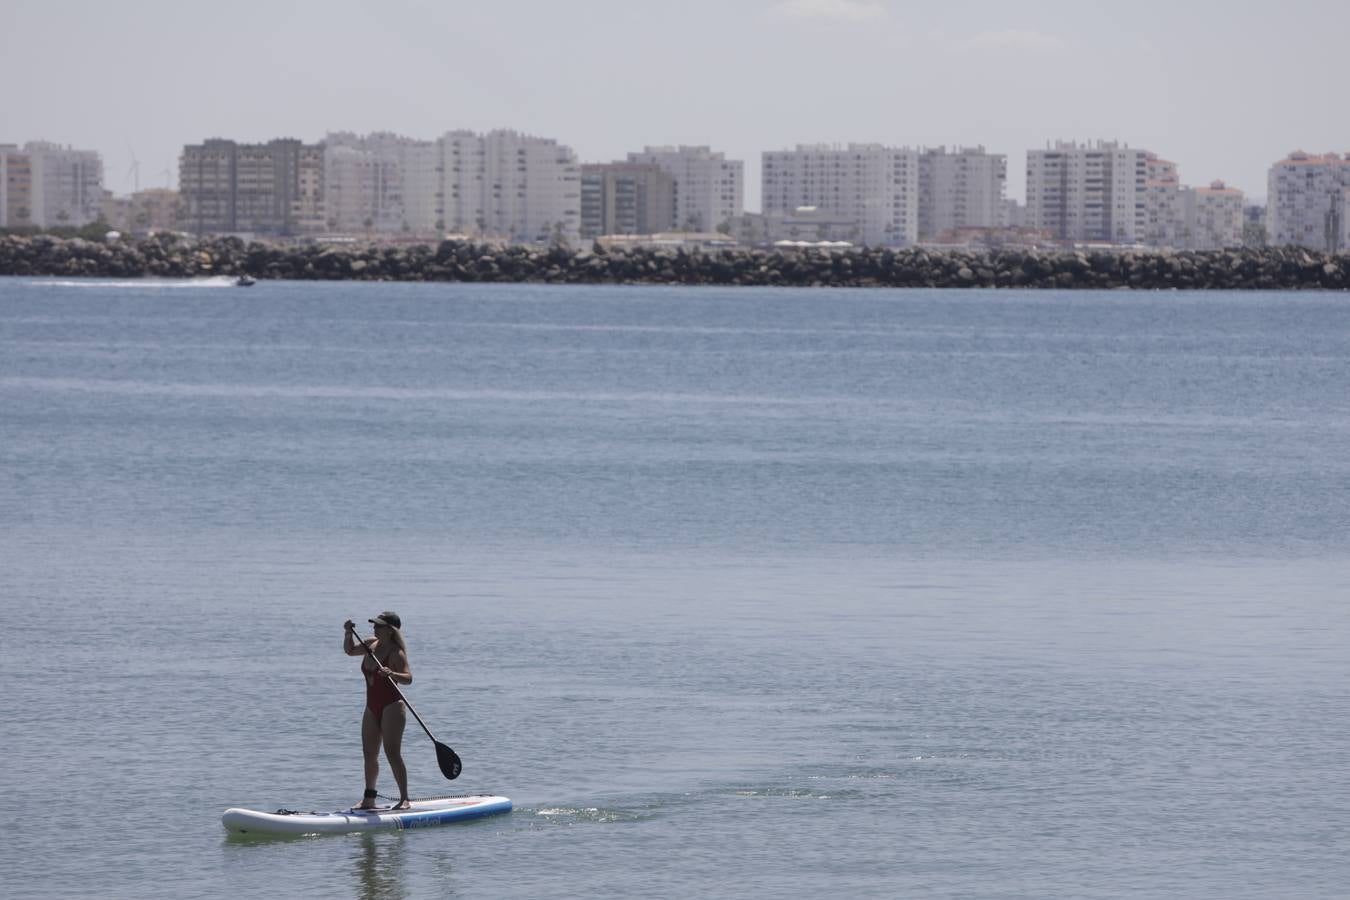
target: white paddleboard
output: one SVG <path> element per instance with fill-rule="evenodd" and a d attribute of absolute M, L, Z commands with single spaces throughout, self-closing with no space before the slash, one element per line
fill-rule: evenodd
<path fill-rule="evenodd" d="M 511 811 L 512 805 L 508 798 L 499 796 L 475 795 L 412 801 L 411 809 L 397 810 L 385 807 L 368 810 L 345 809 L 331 812 L 299 812 L 283 809 L 272 813 L 239 808 L 227 809 L 222 817 L 222 825 L 231 833 L 265 835 L 291 835 L 356 832 L 379 829 L 405 829 L 436 826 Z"/>

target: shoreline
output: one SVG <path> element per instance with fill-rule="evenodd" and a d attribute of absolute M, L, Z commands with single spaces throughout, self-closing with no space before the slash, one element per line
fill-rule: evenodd
<path fill-rule="evenodd" d="M 52 236 L 0 236 L 0 276 L 141 277 L 181 278 L 248 275 L 257 279 L 369 281 L 820 287 L 870 287 L 1197 290 L 1350 290 L 1350 254 L 1329 254 L 1297 247 L 1203 251 L 1048 252 L 1032 250 L 971 251 L 876 248 L 824 249 L 817 248 L 688 250 L 653 247 L 581 250 L 496 245 L 447 240 L 435 245 L 282 245 L 224 237 L 199 240 L 125 239 L 106 243 Z"/>

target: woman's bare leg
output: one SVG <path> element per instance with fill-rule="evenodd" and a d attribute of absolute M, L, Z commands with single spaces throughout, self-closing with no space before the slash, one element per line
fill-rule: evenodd
<path fill-rule="evenodd" d="M 382 736 L 385 755 L 399 789 L 400 802 L 408 799 L 407 770 L 401 755 L 401 744 L 407 720 L 406 707 L 403 702 L 394 702 L 385 707 L 380 730 Z"/>
<path fill-rule="evenodd" d="M 363 712 L 362 729 L 362 747 L 363 751 L 365 784 L 367 793 L 375 790 L 379 772 L 379 754 L 381 742 L 381 728 L 368 708 Z M 372 808 L 377 805 L 374 797 L 366 796 L 357 808 Z"/>

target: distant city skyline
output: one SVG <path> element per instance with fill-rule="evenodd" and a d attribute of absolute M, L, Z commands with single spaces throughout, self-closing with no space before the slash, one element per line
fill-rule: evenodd
<path fill-rule="evenodd" d="M 316 138 L 309 139 L 284 131 L 254 139 L 223 133 L 214 133 L 186 143 L 164 158 L 164 165 L 147 178 L 145 165 L 133 144 L 126 157 L 133 161 L 120 178 L 109 161 L 109 155 L 98 146 L 51 140 L 46 136 L 0 134 L 0 145 L 49 144 L 77 151 L 91 151 L 100 155 L 104 168 L 104 187 L 120 196 L 127 196 L 138 190 L 179 189 L 179 170 L 184 148 L 208 140 L 222 139 L 244 143 L 265 143 L 279 139 L 296 140 L 306 144 L 321 145 L 337 134 L 359 134 L 355 129 L 329 129 Z M 1165 156 L 1172 155 L 1125 140 L 1107 139 L 1055 139 L 1045 139 L 1042 145 L 1014 150 L 978 145 L 982 149 L 1007 158 L 1007 198 L 1022 204 L 1026 202 L 1028 165 L 1036 153 L 1065 144 L 1111 144 Z M 743 159 L 717 149 L 718 145 L 702 145 L 731 161 L 744 163 L 745 179 L 744 211 L 763 212 L 762 181 L 762 162 L 765 156 L 810 146 L 846 149 L 856 142 L 829 140 L 806 145 L 764 148 Z M 1311 150 L 1301 146 L 1292 146 L 1266 162 L 1249 189 L 1220 177 L 1181 172 L 1181 181 L 1198 185 L 1220 181 L 1243 191 L 1249 202 L 1265 203 L 1269 166 L 1292 155 L 1303 154 L 1317 156 L 1327 153 L 1350 157 L 1350 150 L 1321 149 Z M 652 144 L 633 144 L 623 154 L 607 159 L 577 158 L 587 166 L 619 163 L 642 155 L 640 148 L 652 148 Z M 431 137 L 376 128 L 368 134 L 388 134 L 417 141 L 433 141 L 465 129 L 447 129 Z M 959 152 L 963 146 L 950 144 L 900 144 L 897 149 Z M 547 139 L 570 148 L 576 146 L 556 136 L 542 135 L 504 125 L 499 129 Z M 1014 193 L 1011 184 L 1019 182 L 1020 190 Z"/>
<path fill-rule="evenodd" d="M 451 233 L 519 243 L 572 245 L 582 239 L 684 232 L 688 239 L 764 243 L 810 241 L 884 246 L 1042 243 L 1218 249 L 1275 242 L 1335 251 L 1350 246 L 1350 155 L 1293 152 L 1268 169 L 1269 205 L 1251 205 L 1244 192 L 1218 179 L 1206 185 L 1183 184 L 1175 163 L 1149 150 L 1112 142 L 1062 142 L 1028 153 L 1026 205 L 1006 199 L 1006 157 L 980 147 L 911 149 L 872 144 L 815 144 L 761 154 L 763 213 L 744 210 L 744 164 L 706 146 L 648 147 L 614 163 L 581 164 L 571 148 L 552 139 L 501 129 L 482 134 L 458 130 L 430 142 L 389 133 L 336 132 L 311 145 L 290 137 L 252 144 L 217 137 L 184 147 L 179 166 L 180 192 L 156 187 L 120 196 L 104 188 L 104 167 L 98 151 L 42 142 L 0 143 L 0 227 L 81 227 L 101 217 L 117 229 L 135 232 L 186 228 L 196 233 L 294 237 L 359 233 L 425 239 Z"/>
<path fill-rule="evenodd" d="M 46 140 L 100 151 L 111 190 L 129 193 L 137 168 L 141 188 L 174 184 L 180 148 L 213 136 L 260 142 L 284 135 L 315 143 L 331 130 L 388 131 L 429 139 L 451 130 L 507 128 L 555 138 L 587 163 L 620 159 L 646 145 L 706 145 L 745 163 L 746 208 L 760 210 L 760 153 L 808 143 L 878 142 L 890 146 L 982 146 L 1008 157 L 1008 196 L 1025 199 L 1025 152 L 1061 139 L 1120 141 L 1165 155 L 1193 185 L 1220 179 L 1260 199 L 1270 164 L 1298 148 L 1311 153 L 1350 152 L 1350 129 L 1344 124 L 1340 42 L 1350 15 L 1343 3 L 1313 0 L 1293 8 L 1251 2 L 1204 10 L 1150 0 L 1107 8 L 1058 0 L 1009 5 L 984 0 L 920 7 L 887 0 L 688 0 L 676 5 L 597 0 L 571 5 L 505 0 L 490 5 L 422 0 L 296 2 L 280 7 L 251 0 L 215 5 L 148 0 L 120 5 L 71 0 L 61 5 L 15 4 L 0 35 L 0 76 L 11 88 L 0 103 L 0 141 Z"/>

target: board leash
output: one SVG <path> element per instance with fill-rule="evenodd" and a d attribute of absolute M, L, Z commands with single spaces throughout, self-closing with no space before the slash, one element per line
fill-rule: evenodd
<path fill-rule="evenodd" d="M 409 798 L 410 802 L 414 802 L 449 799 L 460 799 L 483 795 L 477 794 L 456 794 L 454 795 L 440 795 Z M 399 798 L 390 797 L 382 794 L 377 794 L 377 798 L 391 801 L 397 803 Z"/>

